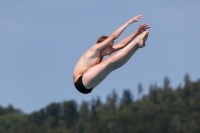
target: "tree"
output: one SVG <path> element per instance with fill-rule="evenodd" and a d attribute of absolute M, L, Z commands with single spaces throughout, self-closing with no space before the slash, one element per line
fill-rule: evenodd
<path fill-rule="evenodd" d="M 186 74 L 184 78 L 185 85 L 189 85 L 191 81 L 190 82 L 190 78 L 189 74 Z"/>
<path fill-rule="evenodd" d="M 70 127 L 73 126 L 78 118 L 78 114 L 77 105 L 75 101 L 71 100 L 71 101 L 64 102 L 63 105 L 63 119 L 64 119 L 66 123 L 66 127 Z"/>
<path fill-rule="evenodd" d="M 184 78 L 185 85 L 184 90 L 184 94 L 187 98 L 190 94 L 191 92 L 190 88 L 191 88 L 190 84 L 191 85 L 190 77 L 189 74 L 186 74 Z"/>
<path fill-rule="evenodd" d="M 159 103 L 158 96 L 158 90 L 159 90 L 156 84 L 154 85 L 150 85 L 150 90 L 149 88 L 150 92 L 149 94 L 150 102 L 151 100 L 154 104 L 158 104 Z"/>
<path fill-rule="evenodd" d="M 141 94 L 143 90 L 142 84 L 140 82 L 138 85 L 138 99 Z"/>
<path fill-rule="evenodd" d="M 123 95 L 120 103 L 120 108 L 124 108 L 125 107 L 131 103 L 133 102 L 133 97 L 130 90 L 126 89 L 123 91 Z"/>
<path fill-rule="evenodd" d="M 97 122 L 98 120 L 97 108 L 95 99 L 92 99 L 91 110 L 90 121 L 93 122 Z"/>
<path fill-rule="evenodd" d="M 108 95 L 106 105 L 107 112 L 108 110 L 110 113 L 114 113 L 115 109 L 116 109 L 116 105 L 118 100 L 118 96 L 115 90 L 113 90 L 111 95 Z"/>
<path fill-rule="evenodd" d="M 50 105 L 46 107 L 46 111 L 47 115 L 53 116 L 56 120 L 59 120 L 60 119 L 62 114 L 60 113 L 62 113 L 61 110 L 61 104 L 57 103 L 54 103 L 50 104 Z"/>
<path fill-rule="evenodd" d="M 88 104 L 87 102 L 83 101 L 80 107 L 80 111 L 79 112 L 80 118 L 86 118 L 86 117 L 88 114 L 89 113 Z"/>
<path fill-rule="evenodd" d="M 101 100 L 99 96 L 97 96 L 96 103 L 96 108 L 98 113 L 101 113 L 102 111 L 102 104 Z"/>
<path fill-rule="evenodd" d="M 163 84 L 164 84 L 163 88 L 164 86 L 164 89 L 169 89 L 170 87 L 170 81 L 168 77 L 165 77 L 164 80 Z"/>
<path fill-rule="evenodd" d="M 43 125 L 45 120 L 46 116 L 44 109 L 42 109 L 38 112 L 34 112 L 28 116 L 29 120 L 29 122 L 31 122 L 35 124 L 40 125 L 40 126 Z"/>

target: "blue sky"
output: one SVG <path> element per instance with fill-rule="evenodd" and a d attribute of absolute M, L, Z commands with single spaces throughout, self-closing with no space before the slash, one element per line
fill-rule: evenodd
<path fill-rule="evenodd" d="M 11 104 L 25 112 L 28 113 L 38 110 L 53 102 L 60 102 L 70 100 L 75 100 L 79 103 L 83 100 L 89 101 L 98 96 L 105 102 L 107 95 L 111 93 L 114 88 L 121 97 L 123 89 L 129 88 L 136 98 L 138 82 L 142 83 L 144 90 L 144 94 L 148 93 L 150 84 L 156 83 L 162 87 L 164 77 L 169 77 L 171 82 L 171 86 L 175 88 L 180 84 L 183 84 L 183 77 L 187 72 L 190 76 L 191 80 L 195 81 L 200 78 L 200 63 L 199 59 L 200 55 L 200 39 L 199 35 L 200 19 L 200 1 L 196 0 L 190 1 L 185 0 L 171 1 L 136 1 L 128 0 L 124 1 L 120 0 L 116 1 L 112 0 L 108 1 L 104 0 L 98 1 L 86 0 L 88 1 L 68 0 L 61 0 L 57 1 L 51 0 L 44 0 L 26 1 L 21 0 L 17 1 L 1 1 L 0 8 L 0 101 L 0 105 L 5 107 Z M 74 87 L 72 80 L 72 75 L 74 67 L 77 61 L 84 52 L 95 43 L 98 37 L 104 35 L 109 35 L 120 26 L 133 17 L 140 14 L 144 14 L 142 20 L 129 26 L 115 42 L 117 43 L 137 29 L 140 24 L 146 22 L 151 25 L 150 33 L 146 47 L 137 51 L 127 64 L 111 73 L 107 78 L 88 95 L 84 95 L 78 92 Z"/>

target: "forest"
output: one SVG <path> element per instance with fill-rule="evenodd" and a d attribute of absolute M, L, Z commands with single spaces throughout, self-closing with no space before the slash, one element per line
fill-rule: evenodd
<path fill-rule="evenodd" d="M 143 88 L 141 83 L 138 84 L 138 91 L 139 99 L 134 99 L 133 95 L 129 89 L 124 89 L 121 97 L 113 89 L 112 93 L 107 96 L 106 102 L 103 103 L 99 97 L 94 98 L 90 101 L 83 101 L 79 106 L 75 100 L 65 101 L 61 103 L 52 103 L 41 109 L 30 114 L 23 113 L 20 109 L 16 109 L 11 105 L 4 107 L 0 106 L 0 133 L 200 133 L 200 78 L 196 81 L 191 81 L 189 75 L 187 74 L 183 77 L 184 85 L 181 85 L 175 88 L 170 87 L 170 80 L 168 77 L 164 78 L 162 87 L 157 86 L 156 84 L 150 85 L 148 95 L 143 95 Z"/>

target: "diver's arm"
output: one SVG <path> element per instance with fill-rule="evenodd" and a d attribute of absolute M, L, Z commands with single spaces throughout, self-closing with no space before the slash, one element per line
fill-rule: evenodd
<path fill-rule="evenodd" d="M 143 32 L 149 28 L 150 28 L 150 25 L 146 23 L 142 24 L 141 24 L 138 29 L 139 30 L 137 30 L 126 38 L 121 41 L 121 42 L 114 46 L 113 47 L 113 52 L 118 51 L 118 50 L 123 48 L 135 38 L 135 37 Z"/>
<path fill-rule="evenodd" d="M 142 17 L 142 15 L 137 15 L 139 16 L 134 17 L 128 21 L 116 30 L 105 40 L 104 41 L 93 46 L 92 49 L 96 50 L 97 51 L 101 50 L 102 49 L 108 45 L 109 45 L 109 43 L 118 38 L 122 32 L 126 29 L 127 26 L 135 22 L 138 22 Z"/>
<path fill-rule="evenodd" d="M 136 31 L 130 35 L 126 38 L 124 39 L 119 43 L 117 45 L 113 46 L 113 51 L 111 52 L 115 52 L 123 48 L 135 38 L 138 34 L 138 32 Z"/>

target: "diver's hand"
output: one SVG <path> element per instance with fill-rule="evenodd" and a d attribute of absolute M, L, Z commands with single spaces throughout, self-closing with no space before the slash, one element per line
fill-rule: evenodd
<path fill-rule="evenodd" d="M 137 22 L 142 18 L 142 14 L 139 15 L 134 17 L 127 22 L 130 24 L 136 22 Z"/>
<path fill-rule="evenodd" d="M 139 35 L 140 34 L 150 28 L 150 25 L 146 23 L 143 24 L 141 24 L 138 29 L 137 31 Z"/>

